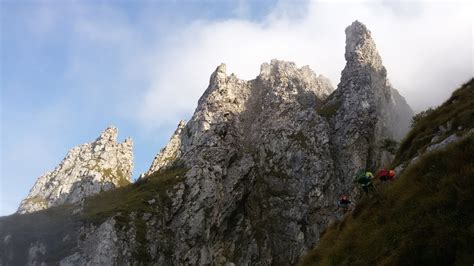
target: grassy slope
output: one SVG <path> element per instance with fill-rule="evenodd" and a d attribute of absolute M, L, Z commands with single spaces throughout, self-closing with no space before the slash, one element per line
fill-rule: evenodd
<path fill-rule="evenodd" d="M 386 188 L 373 198 L 362 200 L 353 213 L 345 217 L 343 221 L 331 225 L 323 234 L 319 245 L 301 260 L 303 265 L 471 265 L 474 261 L 474 154 L 474 135 L 460 142 L 452 144 L 443 149 L 426 155 L 407 169 L 393 185 Z M 438 131 L 438 126 L 452 120 L 455 127 L 462 124 L 465 129 L 473 128 L 473 89 L 473 80 L 455 92 L 450 99 L 431 114 L 419 122 L 407 136 L 397 154 L 396 162 L 402 162 L 416 155 L 418 150 L 426 148 L 433 134 Z"/>
<path fill-rule="evenodd" d="M 145 213 L 145 212 L 158 214 L 159 210 L 155 207 L 158 205 L 165 207 L 164 205 L 169 203 L 169 197 L 167 191 L 171 189 L 178 182 L 183 180 L 186 170 L 181 168 L 174 168 L 162 172 L 158 172 L 127 186 L 107 191 L 86 199 L 84 211 L 80 219 L 84 220 L 99 223 L 119 213 L 128 214 L 133 211 L 140 213 Z M 148 201 L 154 199 L 158 202 L 153 206 L 147 203 Z"/>
<path fill-rule="evenodd" d="M 470 265 L 474 260 L 474 154 L 474 136 L 447 148 L 430 154 L 408 169 L 392 186 L 381 192 L 378 197 L 361 202 L 355 211 L 341 222 L 336 223 L 329 227 L 323 235 L 320 244 L 304 258 L 302 265 L 453 265 Z"/>
<path fill-rule="evenodd" d="M 453 133 L 462 134 L 474 127 L 474 79 L 471 79 L 468 83 L 464 84 L 461 88 L 455 91 L 447 101 L 415 125 L 402 142 L 394 160 L 394 165 L 398 165 L 416 156 L 419 151 L 424 151 L 425 148 L 430 145 L 432 137 L 438 132 L 441 125 L 446 126 L 448 121 L 452 121 L 452 130 L 445 133 L 444 138 Z M 463 130 L 457 130 L 458 126 L 462 126 Z"/>

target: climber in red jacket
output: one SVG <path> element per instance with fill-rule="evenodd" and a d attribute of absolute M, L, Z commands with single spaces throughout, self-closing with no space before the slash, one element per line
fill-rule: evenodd
<path fill-rule="evenodd" d="M 385 167 L 381 169 L 377 174 L 377 178 L 381 181 L 383 182 L 384 181 L 388 181 L 389 179 L 389 173 L 386 169 Z"/>
<path fill-rule="evenodd" d="M 392 181 L 395 179 L 395 171 L 392 169 L 388 171 L 388 179 Z"/>

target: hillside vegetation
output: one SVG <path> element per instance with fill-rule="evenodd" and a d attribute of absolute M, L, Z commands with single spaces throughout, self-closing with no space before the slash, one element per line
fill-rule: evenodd
<path fill-rule="evenodd" d="M 474 135 L 471 134 L 456 142 L 450 144 L 443 148 L 425 154 L 418 160 L 407 168 L 399 178 L 391 185 L 382 189 L 372 197 L 361 200 L 355 210 L 344 218 L 328 227 L 322 235 L 319 245 L 301 260 L 301 265 L 472 265 L 474 257 Z M 446 130 L 441 138 L 453 134 L 463 135 L 473 128 L 474 96 L 473 79 L 453 94 L 447 102 L 418 121 L 402 143 L 397 153 L 395 163 L 407 161 L 416 156 L 430 145 L 433 135 L 440 135 L 439 127 L 452 121 L 451 130 Z"/>
<path fill-rule="evenodd" d="M 468 83 L 464 84 L 461 88 L 453 92 L 452 96 L 443 104 L 434 110 L 424 113 L 425 115 L 419 118 L 413 123 L 412 128 L 400 145 L 394 161 L 395 166 L 416 156 L 418 152 L 423 152 L 431 143 L 432 138 L 437 135 L 442 139 L 453 133 L 461 135 L 474 127 L 474 79 L 471 79 Z"/>

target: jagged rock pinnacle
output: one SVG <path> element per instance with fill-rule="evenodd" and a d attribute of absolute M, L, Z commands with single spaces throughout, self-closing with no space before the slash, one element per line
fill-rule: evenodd
<path fill-rule="evenodd" d="M 106 129 L 94 142 L 85 144 L 75 147 L 69 151 L 61 163 L 52 171 L 47 173 L 39 178 L 28 195 L 21 203 L 17 213 L 28 213 L 67 203 L 75 203 L 80 202 L 86 197 L 104 191 L 130 183 L 133 166 L 133 142 L 131 138 L 127 138 L 123 143 L 117 143 L 118 129 L 112 126 Z"/>
<path fill-rule="evenodd" d="M 186 125 L 186 121 L 182 120 L 178 124 L 177 128 L 171 137 L 167 145 L 162 149 L 160 151 L 155 157 L 149 170 L 145 173 L 140 176 L 144 177 L 170 166 L 181 154 L 180 152 L 181 138 L 181 134 Z"/>
<path fill-rule="evenodd" d="M 105 130 L 101 133 L 101 135 L 95 140 L 98 141 L 112 141 L 117 142 L 118 130 L 115 126 L 110 126 Z"/>
<path fill-rule="evenodd" d="M 297 80 L 303 85 L 302 87 L 313 91 L 318 97 L 323 98 L 327 97 L 333 90 L 330 80 L 322 75 L 318 75 L 307 65 L 300 68 L 297 67 L 295 63 L 291 62 L 274 59 L 272 59 L 270 63 L 263 63 L 260 68 L 260 73 L 258 77 L 261 80 L 269 82 L 287 83 L 290 79 Z"/>
<path fill-rule="evenodd" d="M 341 80 L 336 91 L 325 104 L 327 108 L 337 106 L 337 110 L 332 121 L 336 130 L 332 136 L 332 141 L 341 155 L 336 158 L 336 165 L 340 165 L 338 175 L 343 178 L 353 175 L 357 170 L 367 168 L 374 169 L 389 162 L 392 155 L 381 149 L 371 147 L 372 143 L 379 145 L 384 138 L 400 139 L 407 132 L 411 117 L 413 113 L 403 97 L 389 84 L 387 73 L 370 32 L 365 25 L 357 20 L 345 29 L 346 41 L 345 57 L 347 62 L 341 76 Z"/>
<path fill-rule="evenodd" d="M 213 82 L 217 86 L 223 83 L 225 83 L 226 79 L 226 65 L 223 63 L 221 63 L 216 69 L 212 75 L 211 74 L 211 79 L 210 83 L 213 84 Z"/>
<path fill-rule="evenodd" d="M 382 69 L 383 67 L 381 58 L 376 48 L 375 42 L 372 40 L 371 33 L 364 24 L 356 20 L 349 26 L 345 30 L 346 35 L 346 39 L 345 58 L 348 64 L 358 65 L 363 66 L 369 66 L 373 68 L 378 71 Z"/>

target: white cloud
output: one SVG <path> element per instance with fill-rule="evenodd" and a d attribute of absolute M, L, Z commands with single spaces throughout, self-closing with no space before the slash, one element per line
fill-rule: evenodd
<path fill-rule="evenodd" d="M 196 105 L 198 98 L 208 85 L 209 75 L 221 61 L 227 64 L 228 74 L 235 72 L 240 78 L 251 79 L 258 75 L 260 64 L 275 58 L 297 62 L 299 66 L 310 65 L 315 72 L 328 76 L 336 86 L 339 81 L 340 73 L 344 66 L 345 27 L 357 19 L 366 24 L 371 31 L 388 71 L 391 82 L 407 99 L 416 110 L 424 109 L 431 105 L 438 105 L 447 98 L 451 91 L 473 75 L 472 27 L 471 16 L 472 3 L 423 3 L 385 4 L 379 3 L 335 4 L 310 2 L 303 15 L 299 6 L 296 12 L 288 11 L 289 5 L 280 5 L 261 22 L 250 22 L 246 20 L 200 21 L 181 29 L 175 29 L 172 37 L 154 53 L 154 73 L 150 76 L 151 84 L 144 96 L 142 105 L 137 116 L 147 127 L 158 128 L 165 125 L 174 124 L 180 119 L 189 117 Z"/>

